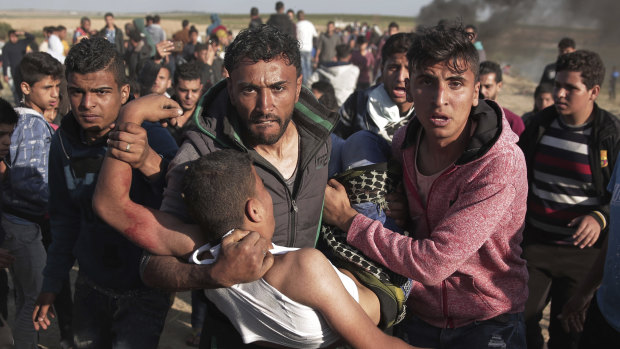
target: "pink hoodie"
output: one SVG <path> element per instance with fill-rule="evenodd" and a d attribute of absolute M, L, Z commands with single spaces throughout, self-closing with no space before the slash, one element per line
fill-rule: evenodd
<path fill-rule="evenodd" d="M 398 273 L 413 279 L 414 283 L 408 302 L 408 310 L 431 325 L 444 328 L 460 327 L 475 321 L 486 320 L 505 313 L 522 312 L 528 295 L 527 284 L 528 277 L 525 262 L 520 256 L 528 186 L 524 156 L 516 144 L 518 138 L 512 131 L 500 107 L 492 101 L 481 101 L 472 114 L 478 121 L 476 129 L 468 147 L 459 160 L 436 179 L 427 196 L 427 208 L 423 205 L 417 193 L 415 163 L 415 148 L 421 125 L 415 118 L 394 136 L 393 149 L 395 156 L 403 166 L 403 177 L 411 217 L 416 230 L 411 238 L 387 230 L 379 223 L 361 215 L 355 217 L 348 234 L 348 242 L 370 257 Z"/>

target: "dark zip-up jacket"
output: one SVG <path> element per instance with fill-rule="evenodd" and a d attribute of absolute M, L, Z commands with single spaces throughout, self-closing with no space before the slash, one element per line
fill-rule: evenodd
<path fill-rule="evenodd" d="M 49 206 L 52 240 L 47 256 L 47 262 L 43 273 L 44 277 L 42 292 L 58 293 L 76 259 L 79 263 L 80 273 L 93 283 L 103 288 L 117 292 L 146 289 L 139 275 L 139 267 L 142 250 L 100 219 L 92 210 L 92 200 L 100 168 L 107 150 L 107 136 L 91 144 L 86 144 L 83 140 L 83 130 L 71 112 L 63 118 L 61 126 L 53 136 L 50 148 L 49 173 Z M 137 170 L 133 170 L 132 182 L 129 195 L 133 201 L 152 208 L 159 207 L 162 197 L 163 179 L 152 183 Z M 149 144 L 162 158 L 164 162 L 163 166 L 173 157 L 178 148 L 168 131 L 156 123 L 145 122 L 141 126 L 146 130 Z"/>
<path fill-rule="evenodd" d="M 605 222 L 596 214 L 592 213 L 591 216 L 597 220 L 603 229 L 609 223 L 609 208 L 610 194 L 606 189 L 611 176 L 620 147 L 620 121 L 612 114 L 602 109 L 595 103 L 593 110 L 593 118 L 592 131 L 589 145 L 589 163 L 591 168 L 593 185 L 598 196 L 604 198 L 605 205 L 600 206 L 597 211 L 605 217 Z M 547 130 L 555 119 L 559 117 L 555 107 L 551 106 L 543 110 L 528 120 L 525 131 L 521 135 L 518 144 L 525 156 L 528 175 L 528 183 L 533 183 L 533 175 L 534 159 L 541 140 Z"/>
<path fill-rule="evenodd" d="M 324 190 L 328 177 L 327 167 L 331 145 L 329 136 L 338 118 L 337 113 L 330 112 L 317 101 L 309 90 L 303 88 L 293 113 L 292 119 L 298 130 L 300 138 L 300 148 L 297 175 L 292 191 L 288 189 L 285 180 L 276 168 L 254 150 L 245 146 L 240 136 L 238 117 L 235 107 L 231 104 L 224 80 L 217 84 L 202 97 L 194 116 L 195 128 L 184 133 L 185 140 L 170 167 L 167 176 L 167 184 L 161 209 L 185 220 L 189 220 L 181 194 L 183 173 L 185 165 L 203 155 L 226 148 L 236 149 L 250 154 L 258 174 L 262 179 L 273 200 L 276 225 L 272 243 L 292 247 L 311 247 L 315 245 L 318 230 L 321 220 Z"/>

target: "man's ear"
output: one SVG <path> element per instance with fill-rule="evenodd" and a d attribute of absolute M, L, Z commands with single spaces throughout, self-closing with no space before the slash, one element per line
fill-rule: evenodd
<path fill-rule="evenodd" d="M 31 92 L 31 86 L 26 82 L 21 82 L 20 86 L 21 90 L 24 95 L 29 95 Z"/>
<path fill-rule="evenodd" d="M 121 104 L 125 104 L 129 98 L 130 90 L 130 85 L 128 84 L 122 85 L 120 90 L 121 96 Z"/>
<path fill-rule="evenodd" d="M 254 223 L 260 223 L 263 219 L 263 212 L 262 205 L 258 199 L 251 198 L 246 201 L 245 210 L 245 214 L 248 220 Z"/>
<path fill-rule="evenodd" d="M 474 86 L 474 90 L 472 98 L 472 104 L 475 108 L 476 107 L 478 106 L 479 98 L 480 87 L 480 83 L 481 82 L 477 81 Z"/>
<path fill-rule="evenodd" d="M 503 81 L 501 81 L 497 83 L 498 88 L 498 92 L 500 91 L 503 85 Z"/>
<path fill-rule="evenodd" d="M 590 93 L 590 99 L 591 101 L 595 101 L 597 98 L 600 92 L 600 85 L 596 85 L 589 91 Z"/>

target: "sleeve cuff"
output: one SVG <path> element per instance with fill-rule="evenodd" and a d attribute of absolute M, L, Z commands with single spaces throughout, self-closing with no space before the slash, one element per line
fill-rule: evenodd
<path fill-rule="evenodd" d="M 588 214 L 591 216 L 598 222 L 601 227 L 601 231 L 605 229 L 607 226 L 607 220 L 604 214 L 599 211 L 593 211 Z"/>

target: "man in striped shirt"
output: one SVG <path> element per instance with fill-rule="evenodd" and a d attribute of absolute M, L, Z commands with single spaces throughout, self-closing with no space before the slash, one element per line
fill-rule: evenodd
<path fill-rule="evenodd" d="M 528 348 L 542 348 L 543 340 L 538 322 L 548 301 L 552 302 L 551 311 L 549 348 L 577 348 L 578 335 L 565 333 L 562 329 L 558 317 L 565 302 L 573 295 L 577 286 L 587 273 L 595 259 L 606 236 L 609 213 L 609 194 L 606 190 L 620 145 L 620 123 L 613 115 L 598 107 L 595 102 L 604 78 L 605 70 L 599 55 L 590 51 L 581 50 L 560 56 L 556 64 L 556 74 L 553 94 L 555 105 L 542 110 L 529 121 L 519 143 L 525 155 L 528 166 L 529 191 L 523 254 L 528 263 L 530 293 L 525 309 Z"/>

